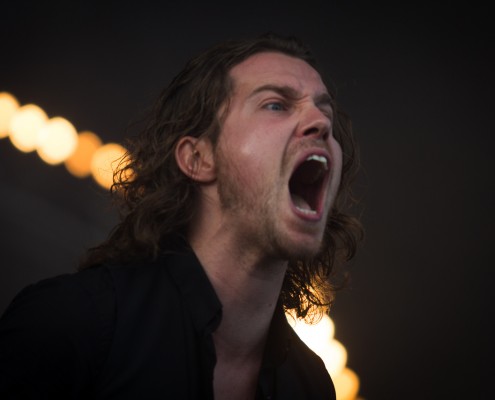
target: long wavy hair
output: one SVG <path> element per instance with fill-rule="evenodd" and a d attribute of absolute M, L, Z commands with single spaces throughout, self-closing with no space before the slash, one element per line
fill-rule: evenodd
<path fill-rule="evenodd" d="M 301 59 L 318 70 L 316 63 L 308 48 L 295 37 L 281 37 L 270 32 L 253 39 L 224 42 L 205 51 L 187 63 L 184 68 L 161 93 L 140 134 L 127 140 L 125 144 L 127 151 L 114 174 L 114 182 L 110 191 L 121 217 L 120 222 L 112 231 L 107 240 L 98 246 L 90 249 L 78 268 L 83 269 L 102 263 L 124 263 L 145 259 L 154 259 L 179 238 L 186 238 L 187 229 L 194 214 L 198 197 L 198 184 L 181 172 L 176 162 L 174 154 L 177 142 L 182 136 L 206 137 L 216 146 L 222 122 L 219 110 L 228 101 L 232 91 L 232 83 L 229 73 L 232 68 L 254 54 L 262 52 L 278 52 Z M 285 309 L 290 310 L 298 317 L 303 317 L 315 310 L 327 309 L 332 302 L 337 285 L 330 279 L 337 264 L 343 264 L 354 256 L 363 231 L 358 219 L 351 216 L 346 212 L 352 202 L 351 183 L 359 165 L 358 154 L 349 119 L 334 105 L 333 133 L 343 150 L 343 168 L 340 188 L 326 225 L 323 243 L 319 254 L 311 259 L 290 261 L 282 289 L 280 299 Z"/>

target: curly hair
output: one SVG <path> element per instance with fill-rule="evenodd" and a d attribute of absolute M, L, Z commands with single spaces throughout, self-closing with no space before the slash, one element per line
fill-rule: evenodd
<path fill-rule="evenodd" d="M 207 137 L 215 147 L 223 120 L 218 110 L 228 101 L 232 91 L 232 83 L 229 73 L 232 68 L 254 54 L 265 52 L 278 52 L 301 59 L 317 69 L 316 63 L 308 48 L 295 37 L 281 37 L 270 32 L 250 40 L 228 41 L 210 48 L 188 62 L 184 68 L 161 93 L 140 134 L 127 140 L 126 144 L 127 152 L 115 172 L 111 193 L 120 213 L 121 221 L 112 231 L 108 239 L 98 246 L 90 249 L 79 268 L 84 269 L 103 262 L 124 263 L 142 259 L 154 259 L 179 238 L 185 238 L 188 226 L 194 214 L 198 197 L 198 184 L 180 171 L 174 156 L 176 144 L 182 136 Z M 317 256 L 310 260 L 290 261 L 282 289 L 280 299 L 285 309 L 293 311 L 299 317 L 304 317 L 311 311 L 330 307 L 337 286 L 329 280 L 336 263 L 348 261 L 353 257 L 362 234 L 362 228 L 358 220 L 345 212 L 352 200 L 351 183 L 358 166 L 357 148 L 353 137 L 349 119 L 334 105 L 333 132 L 343 151 L 343 166 L 340 189 L 328 219 L 321 250 Z"/>

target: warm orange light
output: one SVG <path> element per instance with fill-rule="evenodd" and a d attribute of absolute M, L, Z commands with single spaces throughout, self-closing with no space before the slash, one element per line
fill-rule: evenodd
<path fill-rule="evenodd" d="M 39 131 L 48 119 L 46 113 L 39 107 L 33 104 L 27 104 L 17 109 L 12 115 L 10 123 L 10 139 L 15 147 L 21 151 L 28 152 L 35 150 L 38 144 L 38 135 Z"/>
<path fill-rule="evenodd" d="M 334 335 L 335 328 L 333 322 L 327 314 L 324 314 L 318 322 L 314 324 L 309 324 L 302 320 L 294 318 L 288 318 L 289 322 L 299 336 L 312 350 L 318 354 L 322 351 L 327 348 Z"/>
<path fill-rule="evenodd" d="M 0 139 L 8 136 L 10 132 L 10 125 L 11 119 L 14 113 L 19 107 L 19 103 L 15 97 L 7 92 L 0 92 Z"/>
<path fill-rule="evenodd" d="M 91 161 L 96 150 L 102 145 L 102 141 L 95 133 L 88 131 L 80 132 L 77 147 L 70 157 L 65 161 L 65 165 L 68 171 L 73 175 L 80 178 L 81 178 L 91 175 Z"/>
<path fill-rule="evenodd" d="M 47 163 L 53 165 L 59 164 L 69 157 L 76 149 L 78 138 L 77 132 L 73 125 L 67 120 L 61 117 L 54 117 L 47 121 L 39 131 L 38 134 L 38 141 L 37 152 L 41 159 Z"/>
<path fill-rule="evenodd" d="M 356 374 L 346 367 L 347 359 L 347 352 L 343 344 L 334 339 L 335 327 L 334 323 L 328 315 L 324 314 L 321 320 L 315 324 L 308 323 L 304 320 L 298 319 L 288 311 L 286 316 L 289 323 L 302 341 L 322 359 L 328 372 L 332 379 L 336 388 L 337 400 L 355 400 L 359 389 L 359 382 Z"/>
<path fill-rule="evenodd" d="M 96 182 L 106 189 L 110 188 L 113 182 L 113 173 L 121 160 L 127 149 L 116 143 L 109 143 L 102 146 L 96 150 L 93 156 L 91 164 L 91 173 Z"/>
<path fill-rule="evenodd" d="M 337 400 L 355 400 L 358 395 L 360 384 L 359 379 L 355 372 L 348 368 L 345 368 L 342 373 L 337 376 L 332 378 L 335 387 Z"/>
<path fill-rule="evenodd" d="M 346 365 L 347 361 L 347 352 L 344 346 L 338 340 L 332 339 L 325 348 L 320 351 L 319 355 L 322 359 L 325 364 L 327 370 L 332 378 L 341 374 Z"/>

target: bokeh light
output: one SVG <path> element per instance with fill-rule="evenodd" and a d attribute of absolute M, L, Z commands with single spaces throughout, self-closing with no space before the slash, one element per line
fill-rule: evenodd
<path fill-rule="evenodd" d="M 35 150 L 38 144 L 38 135 L 39 131 L 48 119 L 46 113 L 39 107 L 33 104 L 28 104 L 18 108 L 11 117 L 10 126 L 10 135 L 9 137 L 14 146 L 21 151 L 28 152 Z"/>
<path fill-rule="evenodd" d="M 14 113 L 19 107 L 19 102 L 14 96 L 7 92 L 0 92 L 0 138 L 4 138 L 8 136 L 10 132 L 10 125 L 11 119 Z"/>
<path fill-rule="evenodd" d="M 324 314 L 318 322 L 314 324 L 309 324 L 300 319 L 290 318 L 289 322 L 299 336 L 314 352 L 318 353 L 324 350 L 328 345 L 329 341 L 333 338 L 335 329 L 333 322 L 328 315 Z"/>
<path fill-rule="evenodd" d="M 91 164 L 91 173 L 96 182 L 103 187 L 109 189 L 113 182 L 113 173 L 126 151 L 124 147 L 116 143 L 109 143 L 102 146 L 96 150 L 93 156 Z"/>
<path fill-rule="evenodd" d="M 341 342 L 334 340 L 335 326 L 330 317 L 325 313 L 317 323 L 309 323 L 302 319 L 297 319 L 293 313 L 287 311 L 286 316 L 289 323 L 303 342 L 321 358 L 324 363 L 326 368 L 334 383 L 337 395 L 337 400 L 356 400 L 359 388 L 359 381 L 355 373 L 346 367 L 347 359 L 347 351 Z"/>
<path fill-rule="evenodd" d="M 77 147 L 70 157 L 65 162 L 65 166 L 71 174 L 79 178 L 83 178 L 89 176 L 91 173 L 91 164 L 93 156 L 97 149 L 102 146 L 102 142 L 98 135 L 89 131 L 84 131 L 79 133 L 79 137 Z"/>
<path fill-rule="evenodd" d="M 38 154 L 42 160 L 49 164 L 54 165 L 61 163 L 71 155 L 76 148 L 78 140 L 77 132 L 74 126 L 67 120 L 61 117 L 55 117 L 48 120 L 41 128 L 38 133 L 38 141 L 37 150 Z"/>
<path fill-rule="evenodd" d="M 323 350 L 320 343 L 320 347 L 319 354 L 325 364 L 327 370 L 332 377 L 340 375 L 344 369 L 346 365 L 347 361 L 347 352 L 345 348 L 342 343 L 334 339 L 329 342 L 327 340 L 327 345 Z"/>
<path fill-rule="evenodd" d="M 349 368 L 345 368 L 339 375 L 334 378 L 332 378 L 335 386 L 337 400 L 353 400 L 357 398 L 360 384 L 359 379 L 356 373 Z"/>

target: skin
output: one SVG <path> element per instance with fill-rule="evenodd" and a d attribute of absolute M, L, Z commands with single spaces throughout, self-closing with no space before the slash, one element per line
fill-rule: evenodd
<path fill-rule="evenodd" d="M 319 250 L 329 212 L 340 182 L 342 159 L 340 146 L 332 136 L 331 127 L 332 110 L 326 88 L 316 70 L 302 60 L 274 52 L 255 54 L 234 67 L 230 72 L 234 85 L 233 93 L 226 108 L 227 113 L 215 150 L 207 141 L 184 137 L 177 146 L 176 157 L 181 169 L 200 183 L 200 199 L 196 216 L 191 225 L 189 239 L 192 247 L 201 262 L 223 305 L 223 316 L 221 324 L 213 336 L 217 354 L 217 363 L 214 374 L 215 399 L 253 399 L 267 333 L 290 258 L 314 255 Z M 328 178 L 325 182 L 324 196 L 317 212 L 308 215 L 297 210 L 292 202 L 288 187 L 289 180 L 297 165 L 310 154 L 325 156 L 329 164 Z"/>

